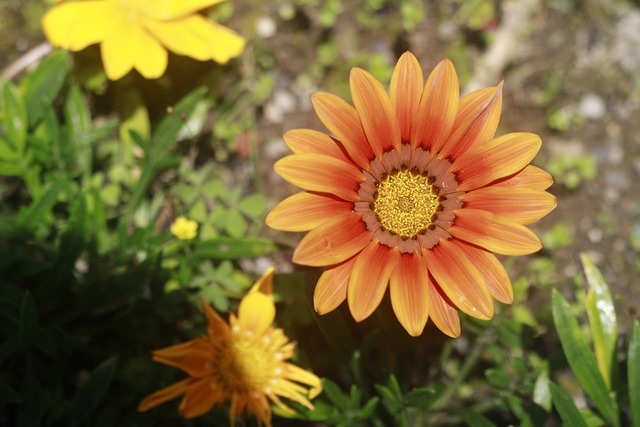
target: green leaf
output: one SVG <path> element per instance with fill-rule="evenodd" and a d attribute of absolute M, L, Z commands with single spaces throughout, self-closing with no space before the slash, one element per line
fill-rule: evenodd
<path fill-rule="evenodd" d="M 578 427 L 589 427 L 576 407 L 572 399 L 565 391 L 552 381 L 550 381 L 549 384 L 554 406 L 558 412 L 565 426 Z"/>
<path fill-rule="evenodd" d="M 87 174 L 91 172 L 92 160 L 92 148 L 93 136 L 91 117 L 90 111 L 84 95 L 78 85 L 74 84 L 69 88 L 64 107 L 65 117 L 65 122 L 67 129 L 67 141 L 73 148 L 76 166 L 81 173 Z"/>
<path fill-rule="evenodd" d="M 591 327 L 596 358 L 600 372 L 609 391 L 614 390 L 616 375 L 616 347 L 618 331 L 615 309 L 610 290 L 601 273 L 585 252 L 580 255 L 589 288 L 586 300 L 586 307 Z"/>
<path fill-rule="evenodd" d="M 278 248 L 276 244 L 270 240 L 259 238 L 252 238 L 238 239 L 222 237 L 220 238 L 197 242 L 194 251 L 194 256 L 203 258 L 216 259 L 235 259 L 256 257 L 266 255 L 277 252 Z"/>
<path fill-rule="evenodd" d="M 429 407 L 434 401 L 436 394 L 435 390 L 432 388 L 417 388 L 412 390 L 405 394 L 404 399 L 405 404 L 407 407 L 411 407 L 423 409 L 423 410 Z"/>
<path fill-rule="evenodd" d="M 54 51 L 54 52 L 43 60 L 34 71 L 29 73 L 23 81 L 22 91 L 30 127 L 33 127 L 42 117 L 46 110 L 50 109 L 53 101 L 58 94 L 66 78 L 69 66 L 68 54 L 62 50 Z"/>
<path fill-rule="evenodd" d="M 260 193 L 256 193 L 248 196 L 242 200 L 238 205 L 238 209 L 243 213 L 251 218 L 256 219 L 260 217 L 264 213 L 266 206 L 266 200 L 264 195 Z"/>
<path fill-rule="evenodd" d="M 4 85 L 3 90 L 3 120 L 7 134 L 8 140 L 17 154 L 24 154 L 28 126 L 26 110 L 24 103 L 18 92 L 11 82 L 7 81 Z"/>
<path fill-rule="evenodd" d="M 323 385 L 323 391 L 325 396 L 337 407 L 343 409 L 348 409 L 349 401 L 349 397 L 339 388 L 337 384 L 325 378 L 322 379 Z"/>
<path fill-rule="evenodd" d="M 533 401 L 548 412 L 551 410 L 552 402 L 552 397 L 550 393 L 549 378 L 548 371 L 545 367 L 540 373 L 537 377 L 534 384 L 533 397 Z"/>
<path fill-rule="evenodd" d="M 631 410 L 632 427 L 640 427 L 640 322 L 634 321 L 629 345 L 628 360 L 628 385 L 629 389 L 628 393 L 629 397 L 629 403 Z"/>
<path fill-rule="evenodd" d="M 378 397 L 375 396 L 370 399 L 367 402 L 356 414 L 357 418 L 364 420 L 370 419 L 374 412 L 377 407 L 379 401 Z"/>
<path fill-rule="evenodd" d="M 30 349 L 32 347 L 38 331 L 38 316 L 35 302 L 30 292 L 26 292 L 23 299 L 20 311 L 20 320 L 18 338 L 19 336 L 19 349 L 23 351 Z"/>
<path fill-rule="evenodd" d="M 468 427 L 497 427 L 496 425 L 485 417 L 478 413 L 474 411 L 464 408 L 456 408 L 456 412 Z"/>
<path fill-rule="evenodd" d="M 65 183 L 61 180 L 56 180 L 48 185 L 41 196 L 36 200 L 27 208 L 21 211 L 18 218 L 18 225 L 30 229 L 35 229 L 40 223 L 44 222 L 44 218 L 51 210 L 57 201 L 59 193 L 64 189 Z"/>
<path fill-rule="evenodd" d="M 557 331 L 567 360 L 572 370 L 585 392 L 590 396 L 599 412 L 610 426 L 619 426 L 618 415 L 614 403 L 609 395 L 604 381 L 599 371 L 595 358 L 584 340 L 577 322 L 571 313 L 569 304 L 559 292 L 554 288 L 552 298 L 552 310 L 554 322 Z"/>
<path fill-rule="evenodd" d="M 224 217 L 225 231 L 231 236 L 235 238 L 239 238 L 245 234 L 247 230 L 247 225 L 245 220 L 238 210 L 234 209 L 228 209 Z"/>
<path fill-rule="evenodd" d="M 510 384 L 512 382 L 510 378 L 505 372 L 500 369 L 490 368 L 485 371 L 485 376 L 488 380 L 489 384 L 496 388 L 501 389 L 508 389 Z"/>
<path fill-rule="evenodd" d="M 112 356 L 97 367 L 90 375 L 76 392 L 73 402 L 73 407 L 71 417 L 73 424 L 81 425 L 90 420 L 96 409 L 104 398 L 115 376 L 117 368 L 117 356 Z"/>

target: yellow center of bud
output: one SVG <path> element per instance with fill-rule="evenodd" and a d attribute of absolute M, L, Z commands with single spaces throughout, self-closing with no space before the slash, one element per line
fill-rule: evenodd
<path fill-rule="evenodd" d="M 251 339 L 240 339 L 224 350 L 220 357 L 218 367 L 218 373 L 219 377 L 230 390 L 238 391 L 263 390 L 268 384 L 273 375 L 277 362 L 274 357 L 273 353 L 259 343 Z"/>

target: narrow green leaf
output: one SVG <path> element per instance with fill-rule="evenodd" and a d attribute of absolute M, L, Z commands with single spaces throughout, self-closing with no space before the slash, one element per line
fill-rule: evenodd
<path fill-rule="evenodd" d="M 206 88 L 202 87 L 191 92 L 175 105 L 170 113 L 162 120 L 153 136 L 150 146 L 150 155 L 154 163 L 160 160 L 173 149 L 176 143 L 178 134 L 185 122 L 191 115 L 201 99 L 203 98 L 206 92 Z"/>
<path fill-rule="evenodd" d="M 501 389 L 507 389 L 512 382 L 510 378 L 503 370 L 495 368 L 490 368 L 485 371 L 485 376 L 488 380 L 489 384 L 496 388 Z"/>
<path fill-rule="evenodd" d="M 238 239 L 222 237 L 200 242 L 196 242 L 196 246 L 194 250 L 194 256 L 203 258 L 216 259 L 231 259 L 248 258 L 266 255 L 277 252 L 278 248 L 276 244 L 269 239 L 255 238 Z"/>
<path fill-rule="evenodd" d="M 67 52 L 62 50 L 58 50 L 45 58 L 37 67 L 34 71 L 29 73 L 23 81 L 22 90 L 30 128 L 41 119 L 46 110 L 51 108 L 51 104 L 59 92 L 66 78 L 69 66 L 69 58 Z"/>
<path fill-rule="evenodd" d="M 599 412 L 610 426 L 619 426 L 618 413 L 608 392 L 604 381 L 599 371 L 595 358 L 582 337 L 578 323 L 571 313 L 569 305 L 560 293 L 554 288 L 552 298 L 552 309 L 554 321 L 566 358 L 572 370 L 582 387 L 591 398 Z"/>
<path fill-rule="evenodd" d="M 115 376 L 117 368 L 117 356 L 113 356 L 102 363 L 95 369 L 76 392 L 73 402 L 72 419 L 74 424 L 83 425 L 86 421 L 90 420 L 96 409 L 104 398 Z"/>
<path fill-rule="evenodd" d="M 616 347 L 618 331 L 615 309 L 610 290 L 601 273 L 585 253 L 581 253 L 581 260 L 589 288 L 586 301 L 586 306 L 593 336 L 593 341 L 597 363 L 608 390 L 612 391 L 615 387 L 617 374 L 616 369 Z"/>
<path fill-rule="evenodd" d="M 552 381 L 550 381 L 549 384 L 554 406 L 558 412 L 562 420 L 564 425 L 574 427 L 588 427 L 588 426 L 571 398 L 565 391 Z"/>
<path fill-rule="evenodd" d="M 632 427 L 640 427 L 640 322 L 634 321 L 630 340 L 628 356 L 628 371 L 629 403 L 631 410 Z"/>
<path fill-rule="evenodd" d="M 22 226 L 31 229 L 35 229 L 37 225 L 44 221 L 45 216 L 49 213 L 57 201 L 59 193 L 63 190 L 65 185 L 63 181 L 57 180 L 48 185 L 41 196 L 36 200 L 27 208 L 21 211 L 18 218 L 18 226 Z"/>
<path fill-rule="evenodd" d="M 91 116 L 87 102 L 84 95 L 78 85 L 73 84 L 69 90 L 66 99 L 64 107 L 65 117 L 65 122 L 67 130 L 67 141 L 73 150 L 74 154 L 75 166 L 81 174 L 90 174 L 92 165 L 92 146 L 94 134 L 92 127 Z"/>
<path fill-rule="evenodd" d="M 404 398 L 405 406 L 410 407 L 424 409 L 428 408 L 435 400 L 436 393 L 433 388 L 417 388 L 412 390 L 405 394 Z"/>
<path fill-rule="evenodd" d="M 549 378 L 548 371 L 545 367 L 540 373 L 536 379 L 534 386 L 533 395 L 533 401 L 538 405 L 548 412 L 551 410 L 552 404 L 552 397 L 550 393 Z"/>
<path fill-rule="evenodd" d="M 322 379 L 323 385 L 323 393 L 337 408 L 347 409 L 349 402 L 349 397 L 339 388 L 337 384 L 325 378 Z"/>
<path fill-rule="evenodd" d="M 17 154 L 24 153 L 28 126 L 26 108 L 23 101 L 18 92 L 11 82 L 7 81 L 4 85 L 3 90 L 3 120 L 8 139 Z"/>
<path fill-rule="evenodd" d="M 482 415 L 474 411 L 464 408 L 456 408 L 456 414 L 459 415 L 462 420 L 467 426 L 472 427 L 496 427 L 498 426 Z"/>

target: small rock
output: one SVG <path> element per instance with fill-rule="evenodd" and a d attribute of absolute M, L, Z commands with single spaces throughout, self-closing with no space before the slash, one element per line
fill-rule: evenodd
<path fill-rule="evenodd" d="M 606 111 L 606 106 L 602 98 L 595 94 L 591 93 L 583 96 L 579 103 L 578 110 L 580 114 L 586 118 L 593 120 L 599 119 L 603 117 Z"/>

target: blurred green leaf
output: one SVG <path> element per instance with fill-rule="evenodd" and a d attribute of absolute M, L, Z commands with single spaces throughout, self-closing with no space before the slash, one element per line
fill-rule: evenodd
<path fill-rule="evenodd" d="M 434 402 L 436 394 L 435 390 L 432 388 L 425 388 L 417 388 L 412 390 L 405 394 L 404 398 L 404 402 L 407 407 L 419 408 L 423 410 L 427 408 Z"/>
<path fill-rule="evenodd" d="M 112 356 L 97 367 L 82 384 L 76 393 L 73 402 L 73 406 L 70 425 L 82 425 L 90 421 L 95 411 L 104 398 L 115 376 L 118 360 L 117 356 Z"/>
<path fill-rule="evenodd" d="M 57 201 L 59 193 L 64 190 L 65 184 L 63 181 L 58 179 L 48 184 L 42 195 L 29 206 L 21 211 L 18 216 L 18 225 L 30 229 L 35 229 L 40 223 L 44 222 L 45 216 L 50 213 L 51 210 Z"/>
<path fill-rule="evenodd" d="M 253 219 L 257 219 L 264 213 L 266 206 L 266 199 L 264 195 L 260 193 L 256 193 L 248 196 L 240 201 L 238 205 L 238 209 L 243 213 Z"/>
<path fill-rule="evenodd" d="M 634 321 L 632 328 L 631 337 L 629 345 L 628 360 L 628 386 L 629 404 L 631 411 L 631 418 L 633 427 L 640 427 L 640 322 Z"/>
<path fill-rule="evenodd" d="M 572 315 L 569 304 L 559 292 L 554 288 L 552 298 L 552 310 L 554 322 L 559 337 L 567 360 L 572 370 L 582 387 L 591 398 L 603 417 L 610 426 L 619 426 L 619 420 L 615 405 L 608 392 L 602 376 L 599 371 L 595 358 L 585 342 L 576 319 Z"/>
<path fill-rule="evenodd" d="M 277 252 L 278 248 L 276 244 L 270 240 L 259 238 L 250 238 L 240 239 L 221 237 L 220 238 L 197 242 L 194 249 L 194 256 L 202 258 L 217 259 L 233 259 L 257 257 Z"/>
<path fill-rule="evenodd" d="M 457 408 L 456 412 L 468 427 L 496 427 L 498 426 L 482 415 L 474 411 L 464 408 Z"/>
<path fill-rule="evenodd" d="M 609 288 L 599 270 L 590 259 L 586 253 L 581 253 L 580 255 L 589 288 L 586 300 L 586 307 L 591 327 L 596 358 L 600 372 L 610 392 L 614 389 L 617 374 L 616 347 L 618 330 L 614 304 Z"/>
<path fill-rule="evenodd" d="M 344 409 L 349 409 L 349 397 L 339 388 L 337 384 L 326 378 L 322 378 L 323 386 L 323 393 L 336 407 Z"/>
<path fill-rule="evenodd" d="M 485 371 L 485 376 L 490 384 L 494 387 L 500 389 L 508 389 L 512 381 L 508 375 L 501 369 L 495 368 L 490 368 Z"/>
<path fill-rule="evenodd" d="M 537 377 L 534 384 L 533 397 L 533 401 L 548 412 L 551 410 L 552 404 L 552 398 L 550 390 L 548 369 L 544 368 Z"/>
<path fill-rule="evenodd" d="M 34 71 L 27 74 L 23 81 L 22 88 L 23 99 L 24 99 L 29 120 L 29 126 L 32 127 L 41 119 L 46 110 L 51 109 L 51 104 L 58 94 L 63 85 L 67 75 L 69 66 L 69 60 L 68 53 L 63 50 L 58 50 L 43 59 Z"/>
<path fill-rule="evenodd" d="M 28 126 L 26 110 L 24 103 L 18 92 L 11 82 L 8 81 L 3 84 L 3 120 L 7 134 L 8 141 L 12 146 L 15 153 L 20 154 L 24 153 Z"/>
<path fill-rule="evenodd" d="M 549 384 L 554 406 L 558 412 L 565 426 L 576 427 L 589 427 L 576 407 L 572 399 L 565 391 L 552 381 L 550 381 Z"/>
<path fill-rule="evenodd" d="M 234 209 L 228 209 L 224 217 L 224 222 L 225 230 L 231 237 L 238 238 L 242 237 L 246 233 L 247 229 L 247 225 L 245 220 L 238 210 Z"/>

